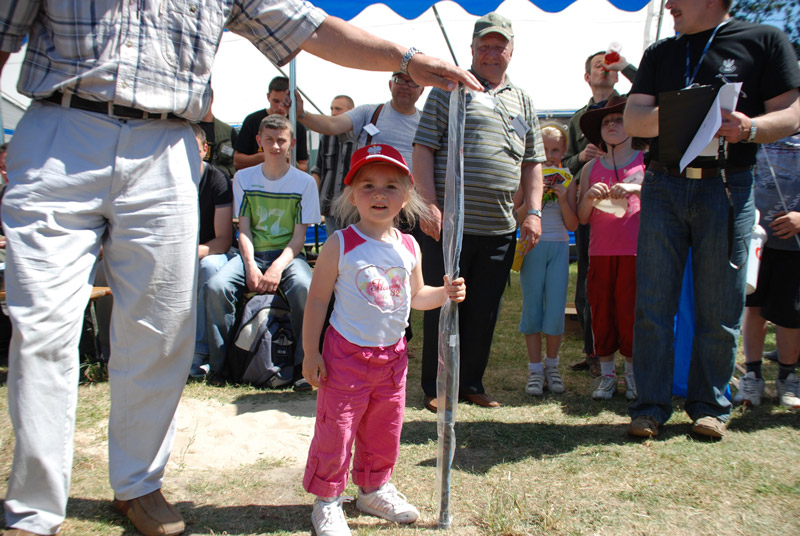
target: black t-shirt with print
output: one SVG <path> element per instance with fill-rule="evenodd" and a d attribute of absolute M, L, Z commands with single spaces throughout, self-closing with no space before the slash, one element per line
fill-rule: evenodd
<path fill-rule="evenodd" d="M 783 32 L 772 26 L 754 24 L 732 19 L 719 28 L 694 80 L 695 84 L 720 86 L 726 82 L 742 82 L 742 92 L 739 97 L 737 110 L 752 118 L 765 113 L 764 102 L 800 86 L 800 71 L 793 48 Z M 714 29 L 695 34 L 672 37 L 651 45 L 645 52 L 630 94 L 643 94 L 655 96 L 657 103 L 659 93 L 685 88 L 687 42 L 689 43 L 690 71 L 691 76 Z M 734 166 L 755 165 L 757 144 L 737 143 L 728 146 L 728 163 Z M 655 138 L 651 143 L 650 153 L 652 160 L 658 160 L 658 142 Z"/>
<path fill-rule="evenodd" d="M 222 171 L 214 166 L 206 163 L 201 179 L 198 185 L 199 211 L 199 244 L 205 244 L 216 237 L 214 223 L 214 215 L 216 207 L 231 206 L 233 202 L 231 183 Z"/>

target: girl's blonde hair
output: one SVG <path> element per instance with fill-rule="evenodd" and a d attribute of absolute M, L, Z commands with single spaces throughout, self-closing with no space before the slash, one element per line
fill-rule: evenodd
<path fill-rule="evenodd" d="M 405 191 L 407 200 L 406 204 L 400 212 L 393 220 L 396 227 L 401 220 L 412 228 L 419 217 L 429 217 L 430 210 L 417 191 L 410 176 L 397 167 L 391 166 Z M 354 186 L 358 182 L 369 165 L 364 165 L 356 174 L 351 181 L 350 185 L 345 186 L 333 201 L 331 205 L 332 214 L 343 228 L 353 223 L 357 223 L 360 219 L 357 208 L 351 201 Z"/>

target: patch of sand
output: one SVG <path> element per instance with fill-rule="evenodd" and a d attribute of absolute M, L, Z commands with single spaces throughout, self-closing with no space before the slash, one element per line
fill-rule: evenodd
<path fill-rule="evenodd" d="M 201 400 L 183 397 L 179 405 L 176 436 L 168 468 L 227 469 L 254 463 L 263 458 L 280 459 L 283 467 L 304 467 L 314 428 L 316 403 L 315 399 L 306 397 L 286 401 L 250 402 L 236 404 L 225 404 L 215 400 Z M 107 422 L 104 421 L 96 430 L 76 430 L 75 439 L 76 451 L 107 461 Z"/>

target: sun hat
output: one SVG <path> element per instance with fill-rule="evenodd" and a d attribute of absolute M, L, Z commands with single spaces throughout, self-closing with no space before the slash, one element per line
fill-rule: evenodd
<path fill-rule="evenodd" d="M 367 164 L 381 162 L 391 164 L 405 172 L 411 179 L 413 185 L 414 182 L 413 177 L 401 153 L 392 146 L 384 144 L 373 144 L 358 149 L 352 154 L 350 170 L 344 180 L 344 185 L 350 185 L 353 178 L 361 167 Z"/>

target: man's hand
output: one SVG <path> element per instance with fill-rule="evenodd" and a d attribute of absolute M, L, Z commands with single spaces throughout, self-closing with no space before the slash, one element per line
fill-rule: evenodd
<path fill-rule="evenodd" d="M 320 386 L 320 380 L 327 379 L 327 373 L 324 361 L 318 350 L 310 353 L 306 351 L 302 365 L 302 372 L 305 379 L 313 386 L 319 388 Z"/>
<path fill-rule="evenodd" d="M 296 115 L 299 119 L 303 115 L 304 111 L 304 102 L 300 93 L 299 90 L 295 90 Z M 290 103 L 289 105 L 291 105 L 291 101 Z M 288 93 L 287 96 L 288 99 Z"/>
<path fill-rule="evenodd" d="M 800 233 L 800 212 L 793 211 L 788 213 L 782 211 L 775 215 L 777 216 L 769 225 L 776 237 L 783 239 L 788 239 Z"/>
<path fill-rule="evenodd" d="M 523 221 L 522 225 L 520 227 L 520 240 L 524 241 L 527 240 L 527 245 L 524 254 L 527 254 L 538 242 L 541 236 L 541 220 L 538 216 L 532 215 L 528 215 Z"/>
<path fill-rule="evenodd" d="M 728 142 L 735 143 L 748 139 L 750 135 L 750 129 L 753 122 L 751 118 L 741 112 L 721 110 L 722 120 L 722 125 L 717 133 L 717 137 L 725 137 Z"/>
<path fill-rule="evenodd" d="M 425 55 L 417 52 L 410 60 L 408 66 L 409 76 L 418 84 L 425 86 L 435 86 L 450 92 L 457 87 L 458 82 L 463 83 L 472 90 L 482 91 L 483 87 L 472 73 L 435 57 Z"/>
<path fill-rule="evenodd" d="M 606 153 L 599 148 L 595 144 L 589 143 L 585 149 L 579 153 L 578 157 L 580 162 L 586 163 L 595 158 L 605 156 Z"/>
<path fill-rule="evenodd" d="M 427 218 L 420 218 L 420 227 L 423 232 L 434 239 L 438 241 L 440 240 L 442 225 L 442 213 L 438 206 L 434 202 L 428 205 L 430 213 Z"/>

